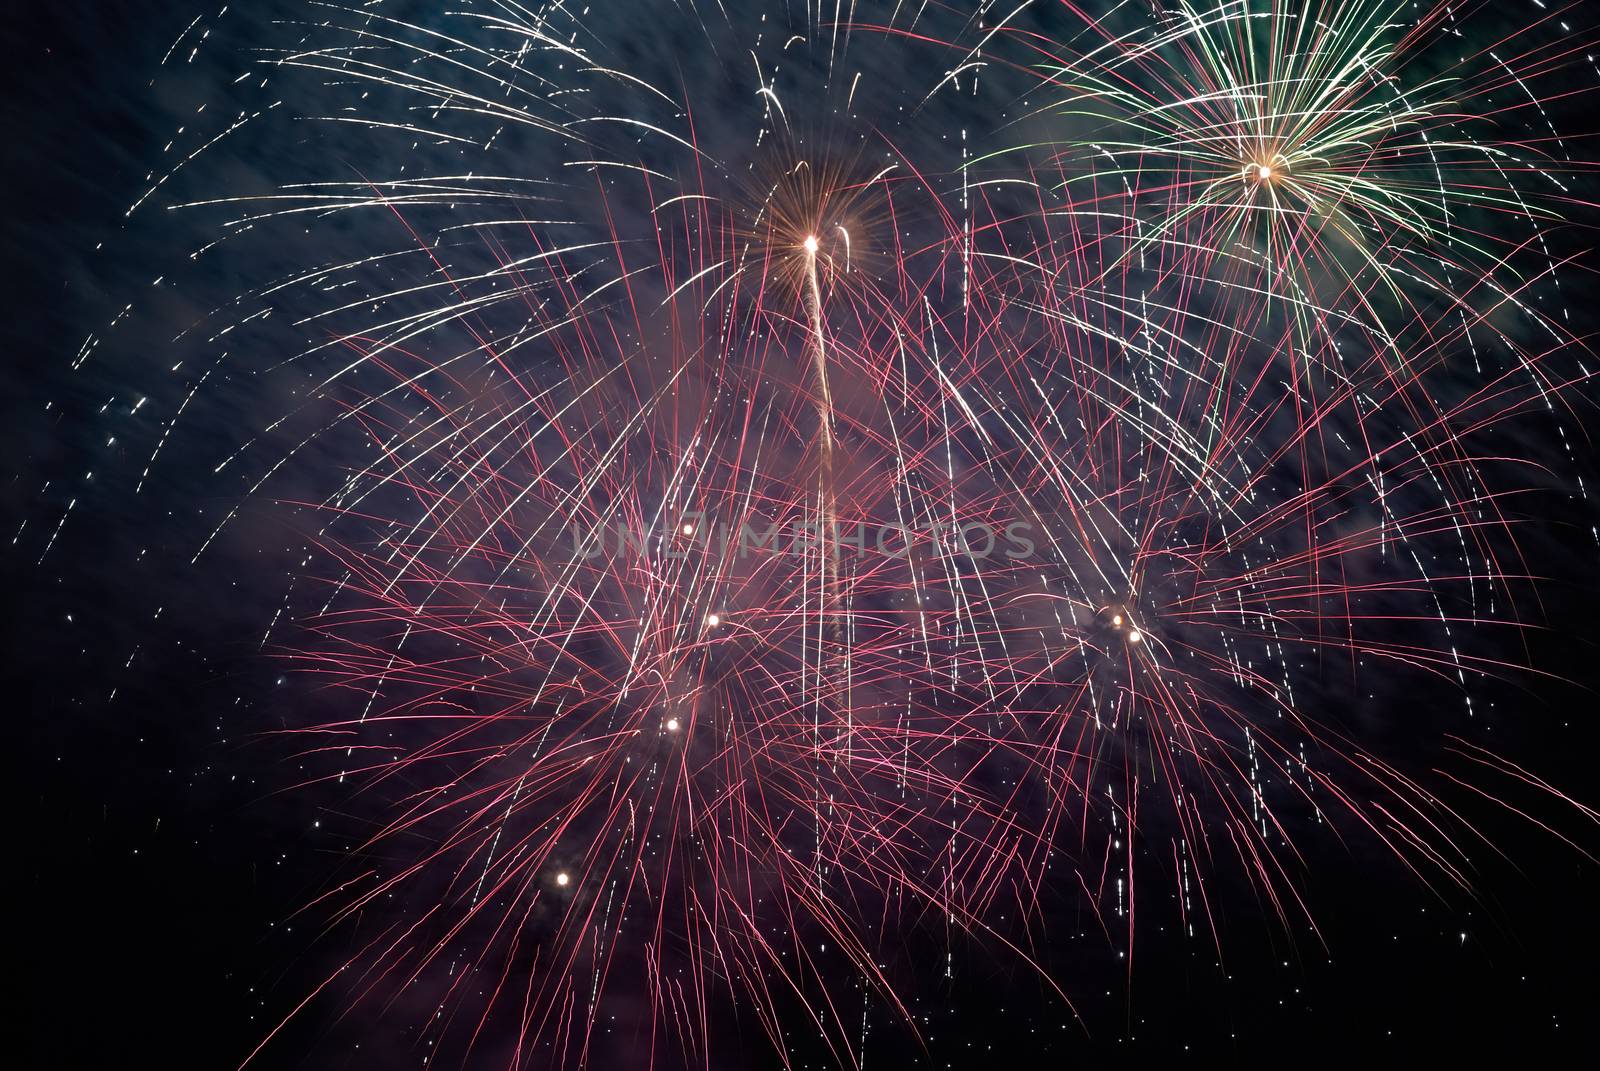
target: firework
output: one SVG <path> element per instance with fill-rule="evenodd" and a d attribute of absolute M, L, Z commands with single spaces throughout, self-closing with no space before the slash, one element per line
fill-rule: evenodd
<path fill-rule="evenodd" d="M 919 1041 L 919 975 L 950 975 L 961 940 L 999 948 L 1077 1015 L 1041 939 L 1055 904 L 1084 906 L 1132 970 L 1137 915 L 1160 886 L 1182 934 L 1224 947 L 1216 903 L 1243 887 L 1287 930 L 1317 929 L 1305 845 L 1320 833 L 1375 845 L 1432 890 L 1468 890 L 1478 834 L 1463 810 L 1358 725 L 1371 680 L 1432 686 L 1467 723 L 1480 681 L 1525 670 L 1506 655 L 1537 579 L 1516 532 L 1533 479 L 1485 445 L 1484 432 L 1573 395 L 1589 376 L 1567 326 L 1548 224 L 1577 199 L 1560 143 L 1499 133 L 1540 108 L 1534 82 L 1576 55 L 1514 34 L 1494 49 L 1441 61 L 1461 14 L 1441 5 L 1237 2 L 1118 7 L 1099 16 L 928 12 L 681 16 L 668 27 L 696 65 L 673 80 L 631 64 L 599 14 L 487 5 L 433 18 L 319 7 L 295 47 L 266 61 L 340 137 L 398 141 L 400 167 L 181 199 L 184 210 L 224 214 L 207 262 L 264 232 L 345 227 L 338 254 L 264 278 L 185 334 L 238 363 L 237 341 L 272 317 L 292 322 L 296 400 L 216 470 L 264 456 L 197 544 L 196 563 L 253 503 L 275 502 L 308 545 L 270 649 L 315 687 L 319 712 L 284 730 L 304 791 L 334 797 L 360 824 L 338 884 L 307 909 L 349 940 L 316 993 L 345 1007 L 411 1008 L 429 1060 L 533 1066 L 708 1066 L 730 1015 L 750 1014 L 782 1062 L 803 1064 L 796 1031 L 839 1067 L 862 1064 L 871 1023 L 891 1019 Z M 860 121 L 862 95 L 913 119 L 946 95 L 1012 108 L 1018 112 L 954 139 Z M 958 60 L 908 88 L 873 74 L 874 50 Z M 898 952 L 932 935 L 944 962 L 908 971 Z M 1463 745 L 1475 763 L 1561 796 L 1514 765 Z M 736 62 L 703 43 L 744 34 Z"/>
<path fill-rule="evenodd" d="M 1460 12 L 1450 6 L 1392 2 L 1267 4 L 1238 2 L 1163 5 L 1155 19 L 1121 9 L 1091 18 L 1055 43 L 1023 38 L 1050 103 L 1037 113 L 1049 138 L 1037 173 L 1064 203 L 1042 207 L 1075 231 L 1068 249 L 1041 257 L 1057 284 L 1206 312 L 1228 327 L 1218 338 L 1230 366 L 1219 386 L 1234 398 L 1258 392 L 1263 372 L 1307 396 L 1304 405 L 1349 405 L 1359 413 L 1409 408 L 1420 435 L 1444 426 L 1426 363 L 1499 370 L 1520 365 L 1538 379 L 1542 354 L 1573 342 L 1562 325 L 1568 316 L 1548 232 L 1574 205 L 1571 153 L 1551 128 L 1536 86 L 1574 58 L 1569 42 L 1548 33 L 1555 14 L 1530 20 L 1485 49 L 1460 46 Z"/>

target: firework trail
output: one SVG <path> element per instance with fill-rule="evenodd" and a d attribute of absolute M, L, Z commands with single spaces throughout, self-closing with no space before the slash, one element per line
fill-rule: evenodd
<path fill-rule="evenodd" d="M 606 1067 L 642 1046 L 649 1066 L 710 1066 L 719 1018 L 746 1008 L 787 1066 L 803 1029 L 836 1066 L 861 1066 L 875 1008 L 918 1037 L 915 984 L 893 961 L 909 935 L 943 932 L 948 975 L 958 938 L 1002 947 L 1074 1011 L 1039 946 L 1052 902 L 1084 904 L 1132 970 L 1136 913 L 1151 881 L 1173 891 L 1182 932 L 1224 947 L 1216 902 L 1242 883 L 1285 930 L 1316 929 L 1304 843 L 1318 831 L 1379 844 L 1425 886 L 1469 893 L 1478 832 L 1449 796 L 1377 748 L 1342 707 L 1374 675 L 1437 684 L 1470 719 L 1476 681 L 1530 671 L 1502 654 L 1534 613 L 1538 577 L 1516 535 L 1536 479 L 1483 444 L 1484 432 L 1531 413 L 1558 421 L 1589 375 L 1566 319 L 1551 223 L 1582 202 L 1560 138 L 1503 139 L 1504 122 L 1544 120 L 1537 83 L 1578 65 L 1583 49 L 1533 23 L 1478 54 L 1437 63 L 1467 12 L 1434 5 L 1236 2 L 1048 9 L 817 8 L 747 24 L 729 13 L 674 14 L 721 81 L 743 91 L 737 138 L 721 130 L 693 70 L 672 82 L 633 67 L 600 14 L 489 3 L 437 18 L 319 4 L 269 71 L 305 85 L 328 125 L 409 144 L 405 170 L 186 199 L 184 209 L 226 214 L 212 257 L 263 229 L 364 221 L 342 259 L 293 268 L 220 307 L 187 334 L 209 344 L 282 311 L 309 342 L 285 363 L 314 370 L 299 407 L 217 467 L 271 450 L 240 498 L 289 506 L 311 545 L 276 652 L 338 699 L 338 716 L 287 730 L 305 791 L 338 793 L 367 826 L 342 883 L 308 909 L 354 939 L 323 985 L 351 1006 L 403 1007 L 421 992 L 427 1062 Z M 893 93 L 870 65 L 875 49 L 908 49 L 938 72 L 902 93 L 912 117 L 946 97 L 1003 96 L 1014 114 L 949 146 L 854 122 L 860 94 Z M 338 457 L 307 494 L 279 490 L 287 465 Z M 1561 797 L 1513 764 L 1463 745 L 1472 761 Z M 645 1010 L 622 1038 L 607 1007 L 639 993 Z M 199 541 L 197 561 L 245 507 L 235 505 Z"/>
<path fill-rule="evenodd" d="M 819 428 L 818 437 L 819 459 L 819 500 L 822 531 L 831 535 L 838 527 L 833 477 L 834 459 L 834 407 L 828 381 L 826 342 L 817 260 L 819 245 L 815 235 L 809 233 L 802 242 L 806 259 L 804 300 L 809 328 L 808 345 L 815 369 Z M 823 578 L 823 614 L 833 614 L 836 605 L 834 591 L 840 564 L 837 544 L 830 539 L 830 549 L 826 555 L 830 575 Z"/>

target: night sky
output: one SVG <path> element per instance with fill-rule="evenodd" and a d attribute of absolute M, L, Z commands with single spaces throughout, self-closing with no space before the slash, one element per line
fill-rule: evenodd
<path fill-rule="evenodd" d="M 1437 170 L 1375 152 L 1362 172 L 1425 196 L 1372 262 L 1359 248 L 1394 219 L 1325 232 L 1322 261 L 1274 250 L 1253 216 L 1208 254 L 1159 222 L 1199 186 L 1154 126 L 1112 133 L 1122 98 L 1065 100 L 1095 42 L 1184 33 L 1176 4 L 935 4 L 594 0 L 588 5 L 398 3 L 115 4 L 19 8 L 6 20 L 4 489 L 8 708 L 22 738 L 21 1067 L 926 1067 L 1532 1059 L 1600 1050 L 1600 778 L 1595 368 L 1595 5 L 1473 4 L 1445 20 L 1428 4 L 1284 3 L 1338 19 L 1360 7 L 1396 13 L 1397 79 L 1447 103 L 1372 139 L 1429 137 Z M 571 560 L 569 505 L 629 524 L 754 503 L 763 519 L 829 509 L 881 526 L 906 505 L 1074 533 L 1025 568 L 998 561 L 938 584 L 939 553 L 871 566 L 793 556 L 708 573 Z M 1344 163 L 1287 145 L 1272 174 L 1217 179 L 1219 203 L 1277 194 L 1294 244 L 1305 191 Z M 1266 557 L 1262 623 L 1214 625 L 1200 595 Z M 1227 493 L 1204 482 L 1152 412 L 1205 442 Z M 1136 63 L 1105 76 L 1144 102 L 1178 91 Z M 1285 371 L 1318 345 L 1359 370 L 1348 394 L 1334 373 Z M 1450 171 L 1463 130 L 1510 155 Z M 1115 561 L 1142 563 L 1122 589 L 1089 590 Z M 1159 761 L 1197 723 L 1212 749 Z M 1129 849 L 1127 786 L 1148 770 L 1139 815 Z M 1378 766 L 1411 788 L 1383 796 L 1360 771 Z M 849 772 L 878 746 L 905 768 Z M 936 639 L 906 640 L 918 611 L 939 620 Z M 1453 230 L 1443 239 L 1429 196 L 1445 191 Z M 1240 862 L 1259 836 L 1273 880 Z M 1365 273 L 1394 251 L 1396 289 Z M 1069 736 L 1095 763 L 1059 765 Z M 594 760 L 550 759 L 552 737 Z M 1287 776 L 1266 756 L 1281 730 Z"/>

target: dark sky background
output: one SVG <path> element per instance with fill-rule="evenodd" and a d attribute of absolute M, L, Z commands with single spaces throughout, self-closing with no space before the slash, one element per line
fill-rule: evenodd
<path fill-rule="evenodd" d="M 327 230 L 297 246 L 245 240 L 228 258 L 187 259 L 215 228 L 216 214 L 124 213 L 166 159 L 175 130 L 260 104 L 250 82 L 236 83 L 252 47 L 292 35 L 273 18 L 300 5 L 250 4 L 218 21 L 213 7 L 137 2 L 31 6 L 10 11 L 4 25 L 4 283 L 3 487 L 7 709 L 21 745 L 19 963 L 24 1051 L 9 1060 L 38 1068 L 235 1068 L 339 952 L 290 915 L 338 871 L 337 843 L 314 831 L 327 799 L 277 791 L 293 779 L 263 733 L 288 722 L 298 697 L 260 645 L 301 544 L 270 511 L 248 512 L 199 568 L 188 565 L 198 541 L 239 498 L 243 475 L 213 476 L 214 462 L 291 397 L 292 376 L 219 371 L 141 493 L 129 493 L 193 377 L 166 374 L 180 360 L 204 365 L 215 353 L 173 337 L 211 308 L 334 241 Z M 943 946 L 906 949 L 907 970 L 928 976 L 917 1008 L 932 1042 L 924 1054 L 886 1036 L 868 1050 L 869 1066 L 1140 1065 L 1187 1055 L 1318 1064 L 1346 1054 L 1432 1058 L 1600 1051 L 1600 865 L 1503 811 L 1486 807 L 1472 817 L 1505 854 L 1477 851 L 1479 900 L 1436 898 L 1361 841 L 1313 845 L 1315 909 L 1327 951 L 1308 932 L 1286 937 L 1247 899 L 1231 907 L 1225 971 L 1210 948 L 1150 934 L 1131 979 L 1105 943 L 1077 940 L 1079 919 L 1062 918 L 1048 954 L 1085 1020 L 1074 1025 L 1014 966 L 971 950 L 955 980 L 941 980 Z M 1600 573 L 1594 559 L 1595 506 L 1569 494 L 1579 477 L 1600 488 L 1594 444 L 1580 444 L 1576 463 L 1551 450 L 1549 426 L 1524 420 L 1503 431 L 1506 452 L 1554 460 L 1529 546 L 1550 577 L 1527 659 L 1568 679 L 1517 678 L 1479 695 L 1497 749 L 1590 804 L 1600 802 L 1595 686 L 1600 677 Z M 252 1066 L 292 1068 L 421 1066 L 406 1022 L 317 1005 Z M 355 134 L 333 145 L 285 121 L 226 143 L 157 195 L 171 201 L 209 190 L 260 191 L 297 172 L 298 154 L 328 153 L 364 166 L 376 151 Z M 715 63 L 691 67 L 699 43 L 665 32 L 637 43 L 644 66 L 675 56 L 686 83 L 707 82 L 703 131 L 719 139 Z M 1595 156 L 1593 96 L 1551 108 L 1581 155 Z M 1373 717 L 1449 720 L 1424 693 L 1382 694 Z M 727 1028 L 724 1067 L 773 1066 L 758 1032 Z M 213 34 L 194 63 L 161 62 L 196 14 Z M 653 5 L 634 0 L 596 17 L 645 20 Z M 1571 271 L 1568 285 L 1592 292 L 1592 256 Z M 1560 814 L 1552 822 L 1596 845 L 1593 829 Z M 952 130 L 977 118 L 955 103 L 939 121 Z M 894 52 L 909 85 L 917 73 L 910 53 Z"/>

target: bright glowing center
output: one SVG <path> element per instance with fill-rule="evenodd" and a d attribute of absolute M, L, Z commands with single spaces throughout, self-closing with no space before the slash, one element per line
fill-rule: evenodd
<path fill-rule="evenodd" d="M 803 246 L 808 255 L 814 255 L 818 252 L 819 244 L 817 238 L 813 235 L 809 235 L 804 239 Z"/>
<path fill-rule="evenodd" d="M 558 886 L 564 887 L 568 885 L 570 880 L 569 876 L 566 872 L 557 873 L 556 882 Z"/>
<path fill-rule="evenodd" d="M 666 722 L 666 727 L 669 732 L 676 732 L 679 730 L 680 726 L 679 720 L 675 718 L 671 718 Z"/>
<path fill-rule="evenodd" d="M 1258 165 L 1257 173 L 1259 178 L 1264 181 L 1269 180 L 1273 177 L 1273 168 L 1267 164 Z"/>
<path fill-rule="evenodd" d="M 721 620 L 718 614 L 712 613 L 707 616 L 706 623 L 708 627 L 715 627 L 719 625 Z"/>

